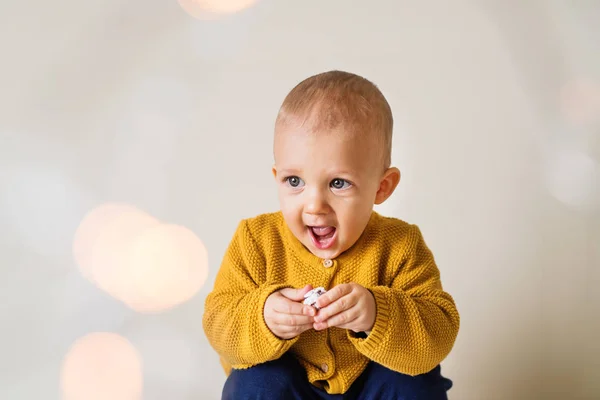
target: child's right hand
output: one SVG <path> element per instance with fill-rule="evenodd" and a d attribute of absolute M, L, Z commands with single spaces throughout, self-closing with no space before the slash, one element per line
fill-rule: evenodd
<path fill-rule="evenodd" d="M 267 299 L 263 311 L 265 321 L 272 333 L 281 339 L 291 339 L 299 335 L 305 331 L 313 328 L 314 318 L 316 311 L 313 307 L 302 304 L 305 294 L 312 290 L 312 286 L 308 285 L 301 289 L 284 288 L 270 295 Z"/>

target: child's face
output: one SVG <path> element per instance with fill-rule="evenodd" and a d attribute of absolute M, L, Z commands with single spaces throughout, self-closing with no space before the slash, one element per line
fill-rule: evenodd
<path fill-rule="evenodd" d="M 273 171 L 277 181 L 280 205 L 285 220 L 291 230 L 307 249 L 317 256 L 326 259 L 334 258 L 352 246 L 361 235 L 369 220 L 378 192 L 384 171 L 378 146 L 372 138 L 349 134 L 340 131 L 311 133 L 299 128 L 281 128 L 276 135 L 274 150 L 275 164 Z"/>

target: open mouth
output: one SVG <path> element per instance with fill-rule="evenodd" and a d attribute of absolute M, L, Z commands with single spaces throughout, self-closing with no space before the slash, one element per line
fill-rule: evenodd
<path fill-rule="evenodd" d="M 335 242 L 337 229 L 332 226 L 307 226 L 309 234 L 314 245 L 319 249 L 326 249 L 332 246 Z"/>

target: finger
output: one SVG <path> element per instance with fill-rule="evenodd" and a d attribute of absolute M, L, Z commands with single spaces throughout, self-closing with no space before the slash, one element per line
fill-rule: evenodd
<path fill-rule="evenodd" d="M 282 327 L 293 327 L 303 325 L 311 324 L 314 322 L 314 318 L 310 316 L 302 315 L 293 315 L 282 313 L 275 313 L 270 317 L 276 324 Z"/>
<path fill-rule="evenodd" d="M 313 323 L 309 323 L 307 324 L 298 325 L 292 326 L 280 326 L 278 329 L 284 332 L 289 333 L 294 333 L 298 334 L 313 328 Z"/>
<path fill-rule="evenodd" d="M 315 319 L 316 322 L 322 322 L 327 320 L 333 316 L 339 313 L 349 309 L 353 307 L 357 304 L 358 300 L 355 296 L 349 295 L 345 295 L 332 303 L 325 307 L 320 309 Z"/>
<path fill-rule="evenodd" d="M 303 314 L 306 315 L 313 317 L 317 314 L 317 310 L 312 306 L 305 305 L 303 309 Z"/>
<path fill-rule="evenodd" d="M 307 285 L 301 289 L 287 288 L 282 289 L 278 292 L 280 293 L 285 297 L 290 300 L 295 301 L 300 301 L 304 299 L 304 295 L 310 291 L 311 289 L 312 291 L 312 287 L 311 285 Z"/>
<path fill-rule="evenodd" d="M 278 327 L 278 334 L 277 336 L 288 338 L 292 338 L 308 330 L 313 328 L 313 324 L 306 324 L 304 325 L 298 325 L 294 327 L 285 327 L 287 326 Z"/>
<path fill-rule="evenodd" d="M 294 301 L 292 301 L 282 296 L 282 297 L 278 298 L 273 304 L 273 309 L 277 312 L 286 314 L 297 315 L 305 315 L 310 312 L 304 308 L 309 307 L 301 303 Z"/>
<path fill-rule="evenodd" d="M 326 321 L 327 327 L 339 327 L 351 325 L 359 318 L 360 314 L 356 308 L 351 309 L 335 315 Z"/>
<path fill-rule="evenodd" d="M 317 299 L 316 306 L 320 309 L 326 307 L 330 304 L 343 296 L 347 295 L 352 291 L 352 287 L 348 284 L 341 284 L 336 286 L 322 295 Z"/>

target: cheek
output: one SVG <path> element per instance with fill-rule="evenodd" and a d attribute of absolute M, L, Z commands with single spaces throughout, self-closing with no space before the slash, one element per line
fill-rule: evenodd
<path fill-rule="evenodd" d="M 282 209 L 283 218 L 290 229 L 298 239 L 303 235 L 305 228 L 302 218 L 301 214 L 297 212 L 293 209 Z"/>
<path fill-rule="evenodd" d="M 357 230 L 360 225 L 360 221 L 357 217 L 356 215 L 347 215 L 344 219 L 344 236 L 350 237 L 354 236 L 354 232 Z"/>
<path fill-rule="evenodd" d="M 371 203 L 367 201 L 362 201 L 359 199 L 354 199 L 340 204 L 336 211 L 338 220 L 346 229 L 346 235 L 353 236 L 361 231 L 369 220 L 371 212 Z"/>
<path fill-rule="evenodd" d="M 279 200 L 280 204 L 280 209 L 286 220 L 290 223 L 296 222 L 301 219 L 301 208 L 296 198 L 285 194 L 280 194 Z"/>
<path fill-rule="evenodd" d="M 344 214 L 344 218 L 351 219 L 355 219 L 357 214 L 362 214 L 365 210 L 369 208 L 369 199 L 364 198 L 364 196 L 349 196 L 345 197 L 340 197 L 336 202 L 336 211 L 340 214 Z"/>
<path fill-rule="evenodd" d="M 279 201 L 282 208 L 285 208 L 290 210 L 298 207 L 299 202 L 298 198 L 300 197 L 296 196 L 298 195 L 290 194 L 288 189 L 283 189 L 279 191 Z"/>

